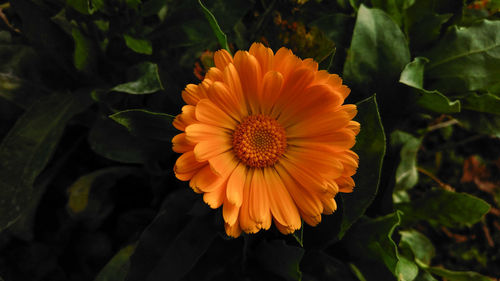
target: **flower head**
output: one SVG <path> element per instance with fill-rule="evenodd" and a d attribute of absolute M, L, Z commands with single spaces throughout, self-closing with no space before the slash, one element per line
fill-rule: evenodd
<path fill-rule="evenodd" d="M 357 112 L 355 104 L 342 105 L 350 91 L 338 76 L 322 70 L 318 72 L 318 64 L 312 59 L 301 60 L 286 48 L 281 48 L 274 54 L 272 50 L 259 43 L 254 43 L 248 51 L 238 51 L 233 58 L 226 50 L 219 50 L 214 54 L 215 67 L 209 69 L 203 81 L 199 85 L 189 84 L 181 94 L 186 104 L 174 121 L 174 126 L 183 132 L 173 138 L 173 150 L 182 154 L 175 163 L 174 171 L 177 178 L 188 182 L 195 192 L 203 193 L 203 200 L 213 208 L 223 207 L 226 234 L 237 238 L 242 232 L 255 233 L 262 229 L 269 229 L 273 221 L 281 233 L 290 234 L 301 227 L 301 218 L 307 223 L 314 226 L 321 221 L 321 214 L 331 214 L 336 210 L 335 195 L 339 192 L 351 192 L 355 184 L 351 177 L 355 173 L 358 165 L 358 157 L 351 149 L 360 128 L 360 124 L 352 120 Z"/>

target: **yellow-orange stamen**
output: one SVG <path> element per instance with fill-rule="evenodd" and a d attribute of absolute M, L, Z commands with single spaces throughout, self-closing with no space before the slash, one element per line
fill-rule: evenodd
<path fill-rule="evenodd" d="M 285 130 L 274 118 L 259 114 L 246 117 L 236 128 L 233 134 L 233 149 L 236 155 L 242 162 L 251 167 L 256 167 L 260 168 L 274 165 L 285 151 L 287 144 Z"/>

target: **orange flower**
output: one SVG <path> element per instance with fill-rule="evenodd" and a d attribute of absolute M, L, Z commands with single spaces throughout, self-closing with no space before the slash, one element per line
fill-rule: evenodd
<path fill-rule="evenodd" d="M 269 229 L 273 220 L 280 233 L 289 234 L 301 227 L 301 218 L 312 227 L 321 221 L 321 214 L 331 214 L 336 210 L 335 195 L 339 192 L 351 192 L 355 184 L 351 177 L 355 173 L 358 165 L 358 156 L 351 150 L 361 125 L 352 120 L 357 112 L 355 104 L 342 105 L 350 90 L 337 75 L 318 69 L 318 64 L 312 59 L 301 60 L 286 48 L 281 48 L 276 54 L 270 49 L 259 43 L 254 43 L 248 51 L 238 51 L 233 58 L 226 50 L 219 50 L 214 54 L 215 67 L 209 69 L 203 81 L 199 85 L 189 84 L 181 94 L 186 104 L 174 121 L 174 126 L 183 132 L 173 138 L 173 150 L 182 154 L 177 160 L 174 169 L 177 179 L 190 182 L 190 186 L 195 192 L 202 193 L 204 201 L 214 209 L 223 206 L 226 234 L 237 238 L 242 232 L 255 233 L 262 229 Z"/>

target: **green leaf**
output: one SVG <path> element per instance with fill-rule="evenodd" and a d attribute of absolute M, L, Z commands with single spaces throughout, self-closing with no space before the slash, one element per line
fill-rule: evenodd
<path fill-rule="evenodd" d="M 480 112 L 493 114 L 500 115 L 500 97 L 489 93 L 479 95 L 475 93 L 469 95 L 463 99 L 463 108 L 466 109 Z"/>
<path fill-rule="evenodd" d="M 126 0 L 127 6 L 131 9 L 137 9 L 141 3 L 141 0 Z"/>
<path fill-rule="evenodd" d="M 432 243 L 426 236 L 415 230 L 411 229 L 410 230 L 400 231 L 401 239 L 399 245 L 400 249 L 409 249 L 412 253 L 416 261 L 424 264 L 429 265 L 432 259 L 435 255 L 435 249 Z"/>
<path fill-rule="evenodd" d="M 386 12 L 399 26 L 403 26 L 404 11 L 416 1 L 414 0 L 371 0 L 373 8 L 377 8 L 382 10 Z"/>
<path fill-rule="evenodd" d="M 300 262 L 304 254 L 305 250 L 301 248 L 287 245 L 283 240 L 274 240 L 270 242 L 263 240 L 256 250 L 256 255 L 263 268 L 280 276 L 289 281 L 301 280 L 302 274 L 299 267 Z"/>
<path fill-rule="evenodd" d="M 191 270 L 211 245 L 218 233 L 214 226 L 213 214 L 207 205 L 202 202 L 200 197 L 193 193 L 190 189 L 184 187 L 173 192 L 166 198 L 160 211 L 155 219 L 141 235 L 135 252 L 131 260 L 131 265 L 127 281 L 162 281 L 166 279 L 174 281 L 180 279 Z"/>
<path fill-rule="evenodd" d="M 426 270 L 431 273 L 442 277 L 450 281 L 491 281 L 492 279 L 490 278 L 475 272 L 469 271 L 454 271 L 442 268 L 436 267 L 427 267 Z"/>
<path fill-rule="evenodd" d="M 414 281 L 439 281 L 433 277 L 430 273 L 426 271 L 421 269 L 418 275 Z"/>
<path fill-rule="evenodd" d="M 134 81 L 129 82 L 115 86 L 110 90 L 113 91 L 122 92 L 132 94 L 150 94 L 158 91 L 163 89 L 159 75 L 158 71 L 158 67 L 156 64 L 149 62 L 145 62 L 133 68 L 131 72 L 134 72 L 136 77 Z"/>
<path fill-rule="evenodd" d="M 461 108 L 458 100 L 452 102 L 445 96 L 436 90 L 430 91 L 423 89 L 424 73 L 425 64 L 430 60 L 423 57 L 416 57 L 414 60 L 406 65 L 400 77 L 399 82 L 416 89 L 417 99 L 416 101 L 418 105 L 425 109 L 440 113 L 455 113 L 460 112 Z"/>
<path fill-rule="evenodd" d="M 459 193 L 447 191 L 440 189 L 428 191 L 422 198 L 415 199 L 408 203 L 397 204 L 397 208 L 404 213 L 403 220 L 403 225 L 409 225 L 417 222 L 421 220 L 425 220 L 431 223 L 450 227 L 469 226 L 478 222 L 490 210 L 490 205 L 481 199 L 465 193 Z"/>
<path fill-rule="evenodd" d="M 400 161 L 396 171 L 395 191 L 407 190 L 415 186 L 418 182 L 417 159 L 417 153 L 419 148 L 421 144 L 422 138 L 416 138 L 410 134 L 400 131 L 394 131 L 391 135 L 391 145 L 395 147 L 400 147 Z"/>
<path fill-rule="evenodd" d="M 221 29 L 214 15 L 205 7 L 201 1 L 202 0 L 198 0 L 198 2 L 204 14 L 212 29 L 212 30 L 217 38 L 219 43 L 222 47 L 224 49 L 231 53 L 227 40 L 227 36 L 226 35 Z"/>
<path fill-rule="evenodd" d="M 343 71 L 346 84 L 353 88 L 353 92 L 357 92 L 362 93 L 367 96 L 375 92 L 381 95 L 389 92 L 393 87 L 405 65 L 410 61 L 410 55 L 407 42 L 403 33 L 394 21 L 384 12 L 378 9 L 371 9 L 361 4 L 358 13 L 350 47 Z"/>
<path fill-rule="evenodd" d="M 385 216 L 372 219 L 367 217 L 363 217 L 350 229 L 348 234 L 344 238 L 345 244 L 350 254 L 359 262 L 363 263 L 378 262 L 382 262 L 389 271 L 400 280 L 413 280 L 418 273 L 417 265 L 410 261 L 399 256 L 396 245 L 391 237 L 396 227 L 400 224 L 401 218 L 401 213 L 397 212 Z"/>
<path fill-rule="evenodd" d="M 353 192 L 349 194 L 341 194 L 343 209 L 341 229 L 337 237 L 341 238 L 353 223 L 362 216 L 375 197 L 378 189 L 382 164 L 386 149 L 386 140 L 379 114 L 375 94 L 373 96 L 357 104 L 358 108 L 358 114 L 355 119 L 361 124 L 361 130 L 356 139 L 356 144 L 353 149 L 359 156 L 360 160 L 358 170 L 354 177 L 356 185 Z"/>
<path fill-rule="evenodd" d="M 479 113 L 474 111 L 468 110 L 464 110 L 455 116 L 459 120 L 461 125 L 470 130 L 483 134 L 495 136 L 500 138 L 500 116 L 495 114 L 483 113 Z"/>
<path fill-rule="evenodd" d="M 86 109 L 92 103 L 87 92 L 81 93 L 57 93 L 43 98 L 36 102 L 23 114 L 5 137 L 0 145 L 0 191 L 0 232 L 20 218 L 30 201 L 33 193 L 32 187 L 35 180 L 50 160 L 55 150 L 67 123 L 72 117 Z"/>
<path fill-rule="evenodd" d="M 485 90 L 497 83 L 500 76 L 500 69 L 498 66 L 500 63 L 500 21 L 492 21 L 484 20 L 469 27 L 456 27 L 452 29 L 440 40 L 436 46 L 424 53 L 424 56 L 430 59 L 430 63 L 426 67 L 426 78 L 430 79 L 432 88 L 436 88 L 441 91 L 447 93 L 461 93 L 479 90 Z"/>
<path fill-rule="evenodd" d="M 111 167 L 99 170 L 98 170 L 80 177 L 68 188 L 68 209 L 74 214 L 78 214 L 84 212 L 89 205 L 89 201 L 92 201 L 91 194 L 93 188 L 98 188 L 101 193 L 111 187 L 116 181 L 116 180 L 138 170 L 136 168 L 122 167 Z"/>
<path fill-rule="evenodd" d="M 92 43 L 86 36 L 82 34 L 80 30 L 76 28 L 72 28 L 72 34 L 75 44 L 74 54 L 73 57 L 75 66 L 78 70 L 83 71 L 88 71 L 90 66 L 93 62 L 94 56 L 93 48 L 92 47 Z"/>
<path fill-rule="evenodd" d="M 123 35 L 126 44 L 130 49 L 138 53 L 149 55 L 151 55 L 153 50 L 152 51 L 152 46 L 150 41 L 145 39 L 138 39 L 126 34 Z"/>
<path fill-rule="evenodd" d="M 66 4 L 82 14 L 87 15 L 91 15 L 94 13 L 94 9 L 92 8 L 89 0 L 67 0 L 66 3 Z"/>
<path fill-rule="evenodd" d="M 127 128 L 133 135 L 166 141 L 171 141 L 173 136 L 179 133 L 172 125 L 172 122 L 175 116 L 163 113 L 153 112 L 142 109 L 132 109 L 128 110 L 122 111 L 109 116 L 113 120 Z"/>
<path fill-rule="evenodd" d="M 93 281 L 124 281 L 127 275 L 129 269 L 130 263 L 130 257 L 133 253 L 135 249 L 136 245 L 129 245 L 119 251 L 101 270 Z"/>

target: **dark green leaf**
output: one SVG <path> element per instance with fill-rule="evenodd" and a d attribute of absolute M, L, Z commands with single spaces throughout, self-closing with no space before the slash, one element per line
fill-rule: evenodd
<path fill-rule="evenodd" d="M 57 93 L 36 102 L 23 114 L 5 137 L 0 145 L 0 190 L 0 231 L 12 224 L 21 216 L 24 209 L 30 201 L 33 191 L 32 187 L 36 178 L 45 167 L 50 160 L 67 123 L 73 116 L 86 109 L 91 103 L 88 93 L 84 92 L 80 95 L 68 93 Z"/>
<path fill-rule="evenodd" d="M 290 281 L 302 280 L 301 279 L 302 274 L 300 270 L 299 265 L 305 251 L 301 248 L 287 245 L 283 240 L 274 240 L 270 242 L 263 241 L 258 247 L 256 251 L 256 255 L 260 263 L 265 269 L 278 275 Z"/>
<path fill-rule="evenodd" d="M 307 250 L 304 255 L 300 264 L 300 268 L 305 276 L 309 275 L 313 276 L 317 278 L 316 280 L 331 280 L 354 281 L 356 280 L 355 275 L 351 271 L 348 265 L 341 261 L 323 252 L 324 251 Z M 305 280 L 309 279 L 304 278 Z"/>
<path fill-rule="evenodd" d="M 86 15 L 90 15 L 94 13 L 94 11 L 90 5 L 90 1 L 88 0 L 67 0 L 66 2 L 68 6 L 72 7 L 72 8 L 81 13 Z"/>
<path fill-rule="evenodd" d="M 129 48 L 138 53 L 149 55 L 151 55 L 153 51 L 152 48 L 151 42 L 148 40 L 135 38 L 126 34 L 123 35 L 126 44 Z"/>
<path fill-rule="evenodd" d="M 201 1 L 202 0 L 198 0 L 198 2 L 204 14 L 212 29 L 212 30 L 217 38 L 219 43 L 223 49 L 227 50 L 230 54 L 231 52 L 228 43 L 226 34 L 222 31 L 214 15 L 205 7 Z"/>
<path fill-rule="evenodd" d="M 74 214 L 78 214 L 85 211 L 91 202 L 92 200 L 91 194 L 93 188 L 98 188 L 100 193 L 110 188 L 116 181 L 116 180 L 138 170 L 136 168 L 124 167 L 112 167 L 98 170 L 80 177 L 68 188 L 68 209 Z M 93 206 L 94 209 L 97 209 Z"/>
<path fill-rule="evenodd" d="M 418 182 L 417 159 L 417 153 L 421 144 L 421 138 L 416 138 L 410 134 L 400 131 L 394 131 L 391 135 L 391 145 L 395 147 L 400 147 L 400 161 L 396 171 L 395 191 L 406 190 L 411 188 L 415 186 Z"/>
<path fill-rule="evenodd" d="M 346 84 L 353 88 L 355 92 L 363 93 L 366 97 L 374 92 L 381 95 L 392 89 L 399 78 L 401 72 L 410 59 L 409 49 L 404 35 L 395 22 L 384 12 L 378 9 L 371 9 L 361 4 L 359 9 L 350 47 L 344 67 L 344 77 Z"/>
<path fill-rule="evenodd" d="M 455 27 L 444 36 L 435 47 L 424 53 L 425 56 L 430 59 L 430 63 L 426 67 L 426 77 L 432 80 L 431 88 L 436 88 L 446 94 L 452 92 L 462 93 L 470 91 L 485 90 L 497 83 L 500 76 L 500 57 L 498 54 L 500 51 L 500 21 L 492 21 L 484 20 L 469 27 Z"/>
<path fill-rule="evenodd" d="M 371 262 L 382 262 L 390 272 L 400 280 L 413 280 L 418 273 L 417 265 L 410 261 L 404 258 L 399 256 L 396 245 L 391 237 L 395 229 L 400 224 L 400 212 L 396 212 L 385 216 L 372 219 L 365 217 L 361 219 L 350 229 L 348 234 L 344 238 L 345 244 L 348 249 L 349 253 L 362 263 Z M 370 280 L 370 277 L 365 274 L 364 275 Z"/>
<path fill-rule="evenodd" d="M 403 220 L 403 225 L 409 225 L 417 222 L 421 220 L 425 220 L 435 224 L 451 227 L 464 226 L 469 226 L 478 222 L 489 210 L 490 205 L 481 199 L 465 193 L 459 193 L 447 191 L 440 189 L 428 191 L 423 197 L 407 203 L 400 204 L 396 207 L 404 213 Z"/>
<path fill-rule="evenodd" d="M 431 273 L 442 277 L 450 281 L 491 281 L 492 279 L 490 278 L 475 272 L 469 271 L 454 271 L 442 268 L 436 267 L 427 267 L 426 270 Z"/>
<path fill-rule="evenodd" d="M 163 113 L 153 112 L 142 109 L 131 109 L 129 110 L 122 111 L 109 116 L 112 119 L 118 123 L 126 127 L 133 135 L 166 141 L 171 141 L 172 137 L 179 132 L 172 126 L 172 122 L 175 116 Z"/>
<path fill-rule="evenodd" d="M 399 244 L 400 248 L 404 249 L 408 249 L 412 252 L 415 259 L 419 262 L 424 264 L 429 265 L 431 261 L 435 254 L 435 250 L 433 245 L 431 241 L 425 236 L 419 232 L 415 230 L 408 230 L 404 231 L 400 231 L 401 239 Z"/>
<path fill-rule="evenodd" d="M 489 93 L 479 95 L 475 93 L 469 95 L 463 99 L 463 108 L 466 109 L 480 112 L 493 114 L 500 115 L 500 97 Z"/>
<path fill-rule="evenodd" d="M 131 265 L 127 281 L 157 281 L 168 279 L 173 281 L 178 280 L 191 270 L 200 258 L 207 250 L 214 239 L 218 235 L 213 222 L 213 214 L 205 204 L 190 190 L 183 186 L 181 190 L 174 192 L 166 199 L 160 212 L 155 219 L 140 237 L 136 250 L 131 260 Z M 188 214 L 189 210 L 193 208 L 193 203 L 198 203 L 202 214 Z"/>
<path fill-rule="evenodd" d="M 421 269 L 418 275 L 414 281 L 438 281 L 438 280 L 434 278 L 431 274 L 426 271 Z"/>
<path fill-rule="evenodd" d="M 455 113 L 460 112 L 460 101 L 457 100 L 452 102 L 445 96 L 436 90 L 430 91 L 423 89 L 424 71 L 425 64 L 428 63 L 428 59 L 421 57 L 416 57 L 413 61 L 407 64 L 401 74 L 399 82 L 414 88 L 417 94 L 417 104 L 423 108 L 440 113 Z"/>
<path fill-rule="evenodd" d="M 155 63 L 145 62 L 135 67 L 134 72 L 138 73 L 136 80 L 122 84 L 116 86 L 111 89 L 111 91 L 123 92 L 131 94 L 150 94 L 158 91 L 163 89 L 159 75 L 158 71 L 158 67 Z"/>
<path fill-rule="evenodd" d="M 80 71 L 84 71 L 88 70 L 91 65 L 93 58 L 94 60 L 94 55 L 92 47 L 92 43 L 86 36 L 82 34 L 80 30 L 76 28 L 73 28 L 72 33 L 73 38 L 75 43 L 74 56 L 73 54 L 74 63 L 75 67 Z"/>
<path fill-rule="evenodd" d="M 373 96 L 357 104 L 358 108 L 358 116 L 354 119 L 361 124 L 361 130 L 356 139 L 356 144 L 353 150 L 360 156 L 360 161 L 358 170 L 354 178 L 356 185 L 353 192 L 349 194 L 341 194 L 343 203 L 343 209 L 341 229 L 338 235 L 340 239 L 353 223 L 362 216 L 375 197 L 378 187 L 382 164 L 386 149 L 386 140 L 379 114 L 375 96 Z"/>
<path fill-rule="evenodd" d="M 371 0 L 371 2 L 374 8 L 378 8 L 386 12 L 399 26 L 403 26 L 404 11 L 411 5 L 412 5 L 415 0 Z"/>
<path fill-rule="evenodd" d="M 95 281 L 124 281 L 127 275 L 129 269 L 130 263 L 130 257 L 133 253 L 135 249 L 136 245 L 129 245 L 118 252 L 106 265 L 98 274 L 94 280 Z"/>

